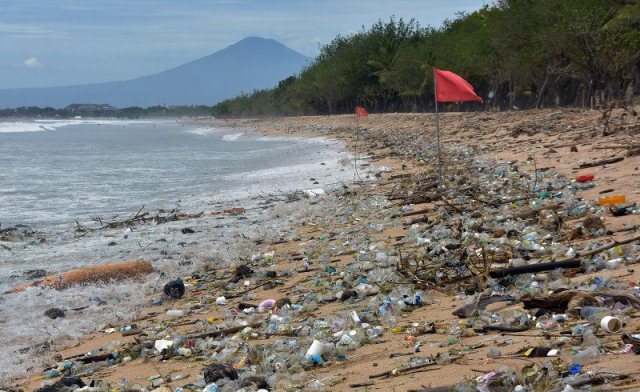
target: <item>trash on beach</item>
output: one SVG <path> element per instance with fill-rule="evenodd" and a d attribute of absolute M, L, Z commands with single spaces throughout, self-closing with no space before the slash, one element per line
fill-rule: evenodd
<path fill-rule="evenodd" d="M 54 367 L 61 375 L 95 371 L 101 366 L 118 366 L 136 361 L 187 369 L 197 365 L 188 384 L 175 382 L 168 376 L 148 380 L 144 388 L 221 391 L 250 390 L 340 390 L 349 387 L 398 388 L 398 379 L 421 372 L 436 372 L 437 387 L 414 390 L 510 390 L 517 391 L 578 389 L 625 379 L 622 373 L 589 374 L 600 359 L 640 352 L 635 316 L 640 308 L 640 283 L 631 274 L 640 252 L 640 236 L 621 233 L 613 240 L 607 232 L 616 228 L 610 206 L 579 195 L 597 182 L 544 170 L 531 161 L 505 162 L 481 155 L 473 149 L 448 149 L 444 190 L 437 190 L 435 149 L 421 141 L 419 131 L 402 134 L 362 130 L 368 142 L 395 151 L 420 170 L 382 170 L 385 186 L 352 186 L 334 191 L 304 193 L 308 198 L 279 197 L 278 213 L 297 227 L 278 226 L 258 227 L 260 234 L 244 229 L 225 239 L 233 256 L 229 265 L 219 263 L 220 255 L 200 255 L 190 274 L 161 276 L 150 291 L 157 297 L 162 287 L 168 307 L 145 314 L 139 321 L 126 320 L 114 326 L 135 339 L 95 353 L 90 368 L 72 357 L 73 371 L 65 368 L 61 360 Z M 368 380 L 351 384 L 352 370 L 362 363 L 382 370 L 356 373 Z M 444 380 L 443 373 L 479 369 L 480 373 Z M 171 229 L 182 242 L 181 225 Z M 182 286 L 173 284 L 175 276 L 183 276 Z M 189 223 L 197 234 L 204 226 Z M 215 215 L 232 214 L 221 208 Z"/>
<path fill-rule="evenodd" d="M 173 347 L 174 343 L 174 341 L 161 339 L 162 340 L 156 340 L 154 344 L 154 347 L 158 352 L 162 353 L 163 351 Z"/>
<path fill-rule="evenodd" d="M 185 291 L 185 286 L 183 280 L 179 278 L 165 284 L 163 290 L 164 294 L 174 299 L 180 298 L 184 295 Z"/>
<path fill-rule="evenodd" d="M 311 198 L 315 198 L 326 195 L 326 193 L 324 189 L 320 188 L 314 188 L 312 189 L 307 189 L 303 190 L 303 193 L 306 197 Z"/>
<path fill-rule="evenodd" d="M 44 312 L 45 316 L 46 316 L 52 319 L 63 318 L 65 317 L 65 311 L 59 308 L 51 308 L 49 309 L 48 309 Z"/>

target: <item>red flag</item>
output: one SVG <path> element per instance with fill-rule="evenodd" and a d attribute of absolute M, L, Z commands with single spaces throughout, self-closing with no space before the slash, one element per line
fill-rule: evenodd
<path fill-rule="evenodd" d="M 475 92 L 472 85 L 458 75 L 450 71 L 434 69 L 436 88 L 436 101 L 441 102 L 477 101 L 482 102 L 482 99 Z"/>
<path fill-rule="evenodd" d="M 363 107 L 357 106 L 356 105 L 355 112 L 357 117 L 364 117 L 368 116 L 368 112 Z"/>

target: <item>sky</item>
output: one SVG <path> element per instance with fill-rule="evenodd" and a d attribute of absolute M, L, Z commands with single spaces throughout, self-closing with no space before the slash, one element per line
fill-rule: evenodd
<path fill-rule="evenodd" d="M 319 53 L 320 46 L 328 43 L 338 35 L 348 35 L 369 27 L 378 20 L 388 21 L 391 16 L 408 21 L 413 18 L 423 26 L 440 27 L 444 20 L 454 18 L 458 12 L 470 12 L 492 2 L 488 0 L 171 0 L 0 0 L 0 89 L 11 88 L 60 86 L 123 80 L 160 72 L 211 54 L 249 36 L 272 38 L 305 55 L 313 57 Z"/>

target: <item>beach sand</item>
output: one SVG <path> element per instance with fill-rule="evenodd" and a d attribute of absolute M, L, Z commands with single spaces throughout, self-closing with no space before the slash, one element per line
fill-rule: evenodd
<path fill-rule="evenodd" d="M 346 149 L 363 162 L 378 167 L 390 167 L 391 171 L 380 173 L 377 181 L 368 181 L 349 189 L 354 195 L 384 198 L 380 208 L 364 207 L 360 212 L 368 222 L 348 221 L 311 216 L 299 223 L 294 234 L 279 243 L 255 244 L 260 253 L 275 252 L 277 263 L 262 267 L 279 272 L 302 269 L 302 256 L 325 257 L 340 272 L 356 261 L 356 254 L 313 255 L 314 247 L 321 237 L 331 241 L 343 241 L 365 235 L 373 238 L 372 242 L 405 252 L 404 236 L 410 232 L 407 222 L 419 216 L 440 214 L 446 206 L 440 199 L 411 205 L 411 211 L 425 211 L 410 217 L 389 216 L 408 204 L 403 199 L 387 200 L 398 186 L 418 186 L 420 175 L 433 174 L 433 161 L 426 165 L 414 156 L 406 155 L 402 145 L 388 142 L 409 132 L 431 146 L 435 138 L 435 116 L 431 114 L 371 114 L 363 119 L 352 115 L 217 121 L 211 123 L 226 127 L 250 127 L 270 136 L 321 137 L 342 140 Z M 447 113 L 441 115 L 443 153 L 446 162 L 450 149 L 474 148 L 478 158 L 518 162 L 520 171 L 542 170 L 559 173 L 571 179 L 581 174 L 595 174 L 595 186 L 578 192 L 586 200 L 596 200 L 604 195 L 624 194 L 628 202 L 640 202 L 640 154 L 627 154 L 640 139 L 640 121 L 627 110 L 615 109 L 609 121 L 611 135 L 603 135 L 603 112 L 586 110 L 546 109 L 541 110 L 502 112 Z M 327 390 L 398 391 L 451 385 L 502 369 L 521 371 L 526 367 L 549 359 L 509 356 L 522 348 L 537 346 L 562 346 L 557 330 L 547 335 L 535 328 L 523 333 L 474 333 L 470 330 L 452 341 L 447 329 L 454 324 L 465 325 L 451 312 L 465 303 L 465 296 L 455 290 L 432 287 L 422 290 L 429 304 L 398 316 L 397 325 L 406 326 L 416 323 L 436 322 L 438 333 L 416 336 L 406 332 L 392 333 L 389 325 L 379 342 L 349 352 L 345 362 L 332 361 L 306 370 L 304 381 L 320 380 Z M 174 358 L 163 360 L 157 357 L 98 368 L 92 376 L 82 378 L 108 381 L 117 387 L 125 378 L 128 385 L 138 384 L 151 389 L 148 378 L 155 375 L 180 375 L 180 379 L 163 385 L 174 388 L 195 380 L 207 362 L 201 358 Z M 195 290 L 191 287 L 182 299 L 160 307 L 142 309 L 137 325 L 141 331 L 151 330 L 161 322 L 172 325 L 171 332 L 188 335 L 197 331 L 198 323 L 222 323 L 228 316 L 224 310 L 243 302 L 242 298 L 230 299 L 226 306 L 201 306 L 178 321 L 167 320 L 165 312 L 167 308 L 190 308 L 222 275 L 203 274 Z M 604 390 L 625 385 L 637 391 L 639 357 L 631 353 L 621 353 L 620 333 L 602 335 L 602 346 L 608 350 L 597 362 L 585 365 L 585 370 L 617 372 L 629 378 L 602 386 Z M 312 274 L 300 273 L 282 277 L 285 284 L 268 289 L 256 288 L 250 302 L 257 303 L 270 298 L 279 299 L 297 292 L 313 291 L 319 283 Z M 98 331 L 76 346 L 52 352 L 66 358 L 100 348 L 115 347 L 133 341 L 137 336 L 121 336 L 117 329 L 122 325 L 113 325 L 117 332 L 108 334 Z M 383 378 L 370 376 L 401 367 L 412 354 L 424 357 L 444 352 L 462 352 L 461 359 L 423 368 L 420 372 Z M 595 278 L 611 278 L 630 287 L 629 294 L 640 281 L 640 270 L 632 265 L 566 277 L 569 286 Z M 611 233 L 598 237 L 597 242 L 604 244 L 639 235 L 628 226 L 640 224 L 640 215 L 613 216 L 607 212 L 603 223 Z M 327 319 L 358 306 L 338 301 L 320 305 L 310 316 Z M 34 390 L 44 382 L 38 375 L 10 382 L 4 387 L 17 390 Z M 580 169 L 582 163 L 624 156 L 620 162 Z M 521 301 L 511 305 L 503 302 L 489 306 L 492 312 L 523 308 Z M 639 320 L 633 316 L 621 331 L 629 333 L 640 330 Z M 248 342 L 255 346 L 273 344 L 279 337 L 262 337 Z M 502 357 L 488 360 L 486 353 L 491 346 L 500 349 Z M 580 237 L 570 241 L 575 246 L 597 239 Z M 375 382 L 367 387 L 353 388 L 349 384 Z M 378 221 L 385 223 L 383 230 L 370 230 Z M 414 353 L 415 341 L 421 342 L 421 354 Z M 226 279 L 234 272 L 231 267 L 221 272 Z M 568 364 L 573 361 L 564 353 L 559 361 Z"/>

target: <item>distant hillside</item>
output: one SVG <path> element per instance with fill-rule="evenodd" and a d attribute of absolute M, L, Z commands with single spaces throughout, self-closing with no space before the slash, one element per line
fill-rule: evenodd
<path fill-rule="evenodd" d="M 61 108 L 73 103 L 106 103 L 119 107 L 165 105 L 211 105 L 244 92 L 249 93 L 256 89 L 273 88 L 280 80 L 300 72 L 310 59 L 274 40 L 255 37 L 249 37 L 211 55 L 160 73 L 125 81 L 73 86 L 38 88 L 6 89 L 0 91 L 0 108 L 13 108 L 23 106 L 33 106 Z"/>

